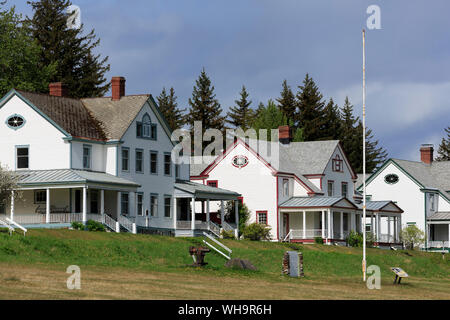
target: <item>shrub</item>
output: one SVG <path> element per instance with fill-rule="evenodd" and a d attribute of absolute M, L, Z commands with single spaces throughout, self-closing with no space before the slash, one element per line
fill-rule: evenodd
<path fill-rule="evenodd" d="M 366 246 L 369 247 L 373 247 L 374 245 L 375 239 L 375 235 L 371 232 L 366 232 Z"/>
<path fill-rule="evenodd" d="M 353 230 L 351 230 L 346 240 L 347 244 L 352 247 L 362 247 L 363 245 L 363 234 L 357 232 Z"/>
<path fill-rule="evenodd" d="M 425 239 L 425 235 L 424 232 L 414 225 L 410 225 L 401 230 L 400 236 L 401 240 L 405 243 L 406 247 L 410 249 L 414 249 L 414 247 L 424 243 Z"/>
<path fill-rule="evenodd" d="M 246 226 L 243 231 L 243 235 L 245 239 L 249 239 L 255 241 L 266 240 L 270 240 L 270 232 L 271 228 L 269 226 L 261 224 L 256 223 L 252 223 L 252 224 Z"/>
<path fill-rule="evenodd" d="M 87 230 L 90 231 L 99 231 L 103 232 L 105 231 L 105 227 L 99 222 L 92 220 L 88 220 L 86 224 Z"/>
<path fill-rule="evenodd" d="M 315 243 L 319 244 L 323 244 L 323 238 L 321 237 L 315 237 L 314 239 Z"/>
<path fill-rule="evenodd" d="M 84 230 L 85 227 L 84 226 L 81 222 L 75 222 L 75 221 L 71 223 L 72 228 L 76 230 Z"/>
<path fill-rule="evenodd" d="M 221 233 L 222 238 L 225 239 L 235 239 L 235 235 L 233 231 L 227 231 L 223 229 Z"/>

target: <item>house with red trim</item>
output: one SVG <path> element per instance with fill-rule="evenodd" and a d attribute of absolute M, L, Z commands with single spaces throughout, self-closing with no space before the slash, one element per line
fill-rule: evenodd
<path fill-rule="evenodd" d="M 268 157 L 247 139 L 236 138 L 233 143 L 225 149 L 221 155 L 200 163 L 191 159 L 190 180 L 200 184 L 232 190 L 242 195 L 240 200 L 246 204 L 250 211 L 250 223 L 254 222 L 271 226 L 271 238 L 276 241 L 312 242 L 319 236 L 327 242 L 343 242 L 351 230 L 363 232 L 361 196 L 355 189 L 356 176 L 338 140 L 328 141 L 292 142 L 289 127 L 279 127 L 279 142 L 269 142 L 270 150 L 276 150 L 277 154 Z M 368 203 L 367 215 L 374 217 L 376 223 L 377 217 L 388 215 L 397 222 L 397 229 L 391 230 L 391 237 L 386 242 L 399 243 L 399 229 L 402 211 L 395 203 L 388 201 Z M 216 215 L 215 210 L 223 212 L 219 206 L 211 207 L 211 218 Z"/>

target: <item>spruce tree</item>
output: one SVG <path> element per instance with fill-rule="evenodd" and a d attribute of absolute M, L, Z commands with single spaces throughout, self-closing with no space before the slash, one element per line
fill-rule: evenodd
<path fill-rule="evenodd" d="M 284 80 L 282 86 L 282 90 L 280 94 L 280 98 L 277 99 L 278 105 L 280 109 L 286 116 L 288 120 L 292 122 L 295 127 L 297 126 L 296 119 L 296 112 L 297 104 L 294 93 L 292 91 L 286 80 Z"/>
<path fill-rule="evenodd" d="M 446 127 L 448 128 L 444 129 L 447 134 L 447 138 L 442 138 L 442 140 L 438 150 L 438 155 L 439 155 L 436 159 L 436 161 L 450 161 L 450 127 Z"/>
<path fill-rule="evenodd" d="M 185 119 L 183 113 L 187 109 L 180 110 L 176 101 L 178 96 L 175 96 L 175 92 L 173 87 L 171 87 L 168 95 L 164 86 L 161 94 L 157 97 L 159 108 L 161 112 L 164 116 L 172 131 L 183 127 Z"/>
<path fill-rule="evenodd" d="M 324 127 L 324 103 L 322 99 L 323 97 L 313 79 L 309 77 L 309 74 L 306 74 L 303 85 L 299 86 L 299 92 L 297 93 L 298 109 L 298 114 L 296 117 L 298 120 L 298 127 L 303 129 L 303 133 L 305 141 L 314 141 L 322 138 L 322 131 Z"/>
<path fill-rule="evenodd" d="M 340 139 L 342 131 L 342 127 L 341 116 L 339 108 L 334 102 L 332 97 L 327 104 L 324 109 L 324 126 L 321 140 L 336 140 Z"/>
<path fill-rule="evenodd" d="M 31 5 L 33 12 L 33 17 L 26 20 L 30 23 L 30 29 L 38 44 L 41 48 L 40 61 L 39 66 L 44 68 L 55 63 L 57 64 L 56 74 L 52 77 L 51 82 L 63 82 L 67 85 L 70 96 L 78 98 L 87 97 L 102 96 L 109 90 L 110 84 L 106 82 L 105 73 L 110 70 L 110 65 L 107 63 L 108 57 L 102 58 L 98 55 L 94 54 L 94 49 L 98 46 L 100 41 L 92 30 L 86 35 L 84 35 L 83 24 L 79 29 L 69 28 L 67 25 L 67 20 L 70 14 L 66 11 L 71 4 L 69 0 L 41 0 L 27 2 Z M 41 91 L 48 92 L 48 88 Z"/>
<path fill-rule="evenodd" d="M 229 119 L 226 120 L 227 123 L 232 125 L 235 128 L 241 127 L 244 131 L 250 128 L 251 124 L 254 119 L 255 114 L 254 110 L 250 108 L 252 101 L 248 99 L 249 96 L 245 86 L 242 86 L 242 89 L 240 93 L 240 99 L 235 101 L 236 107 L 230 107 L 230 112 L 227 113 Z"/>

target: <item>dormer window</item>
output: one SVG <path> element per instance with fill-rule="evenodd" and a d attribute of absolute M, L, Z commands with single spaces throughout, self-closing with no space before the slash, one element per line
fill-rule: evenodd
<path fill-rule="evenodd" d="M 343 161 L 337 153 L 336 158 L 332 159 L 332 170 L 335 172 L 343 172 Z"/>
<path fill-rule="evenodd" d="M 151 121 L 150 116 L 146 113 L 143 117 L 141 122 L 137 122 L 136 125 L 136 134 L 138 138 L 140 138 L 156 140 L 157 136 L 156 124 L 153 124 Z"/>

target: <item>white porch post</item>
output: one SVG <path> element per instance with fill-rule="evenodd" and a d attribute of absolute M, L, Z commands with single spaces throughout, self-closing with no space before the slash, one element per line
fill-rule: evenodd
<path fill-rule="evenodd" d="M 224 222 L 224 202 L 225 201 L 221 200 L 221 222 L 222 226 Z"/>
<path fill-rule="evenodd" d="M 177 228 L 177 198 L 175 197 L 173 197 L 173 227 L 175 231 Z"/>
<path fill-rule="evenodd" d="M 350 226 L 350 230 L 356 231 L 356 212 L 350 212 L 350 223 L 351 221 Z"/>
<path fill-rule="evenodd" d="M 302 211 L 303 215 L 303 239 L 306 239 L 306 211 Z"/>
<path fill-rule="evenodd" d="M 328 209 L 328 239 L 331 239 L 331 211 L 332 210 Z"/>
<path fill-rule="evenodd" d="M 195 230 L 195 197 L 192 197 L 191 200 L 191 230 Z"/>
<path fill-rule="evenodd" d="M 207 199 L 206 210 L 206 218 L 208 223 L 208 227 L 207 225 L 208 230 L 210 230 L 210 222 L 209 224 L 210 220 L 210 199 Z"/>
<path fill-rule="evenodd" d="M 340 237 L 338 238 L 343 239 L 344 229 L 344 224 L 343 220 L 344 214 L 341 210 L 340 215 Z"/>
<path fill-rule="evenodd" d="M 391 242 L 391 217 L 389 216 L 387 216 L 387 227 L 388 241 Z"/>
<path fill-rule="evenodd" d="M 377 242 L 380 242 L 380 237 L 381 235 L 380 231 L 381 227 L 380 229 L 380 213 L 377 212 L 376 215 L 376 234 Z"/>
<path fill-rule="evenodd" d="M 322 226 L 321 234 L 323 240 L 325 237 L 325 212 L 323 209 L 321 212 L 322 220 L 321 228 Z"/>
<path fill-rule="evenodd" d="M 10 219 L 14 221 L 14 217 L 15 203 L 15 196 L 14 191 L 11 191 L 11 204 Z"/>
<path fill-rule="evenodd" d="M 397 227 L 398 233 L 398 238 L 399 242 L 401 241 L 401 237 L 402 225 L 402 218 L 400 214 L 398 217 Z"/>
<path fill-rule="evenodd" d="M 83 203 L 82 216 L 82 220 L 83 224 L 85 224 L 87 220 L 87 188 L 85 187 L 83 187 Z"/>
<path fill-rule="evenodd" d="M 105 212 L 104 194 L 104 193 L 104 189 L 100 190 L 100 212 L 102 216 Z"/>
<path fill-rule="evenodd" d="M 236 239 L 238 239 L 239 235 L 238 230 L 239 232 L 239 200 L 235 200 L 235 221 L 236 225 L 235 234 Z"/>
<path fill-rule="evenodd" d="M 50 195 L 50 190 L 48 187 L 46 190 L 46 223 L 49 224 L 50 222 L 50 204 L 51 200 Z"/>
<path fill-rule="evenodd" d="M 373 236 L 375 236 L 374 221 L 373 212 L 371 215 L 371 232 Z"/>
<path fill-rule="evenodd" d="M 118 220 L 121 214 L 121 193 L 119 190 L 117 193 L 117 218 Z"/>

